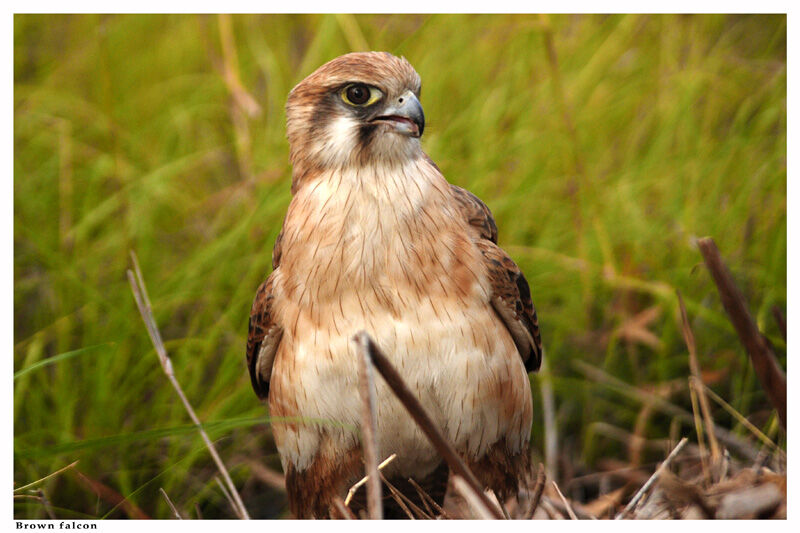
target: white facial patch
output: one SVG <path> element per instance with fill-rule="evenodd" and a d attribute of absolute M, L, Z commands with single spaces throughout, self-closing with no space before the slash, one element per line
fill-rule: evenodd
<path fill-rule="evenodd" d="M 326 131 L 324 137 L 319 140 L 316 145 L 317 153 L 322 155 L 328 164 L 327 166 L 341 166 L 347 162 L 350 157 L 357 142 L 358 124 L 353 118 L 347 116 L 343 116 L 335 119 Z"/>

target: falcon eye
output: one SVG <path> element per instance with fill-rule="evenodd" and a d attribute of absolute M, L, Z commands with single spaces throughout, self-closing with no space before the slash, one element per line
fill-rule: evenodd
<path fill-rule="evenodd" d="M 380 100 L 383 95 L 379 89 L 363 84 L 352 84 L 345 87 L 341 93 L 341 97 L 346 104 L 361 107 L 371 105 Z"/>

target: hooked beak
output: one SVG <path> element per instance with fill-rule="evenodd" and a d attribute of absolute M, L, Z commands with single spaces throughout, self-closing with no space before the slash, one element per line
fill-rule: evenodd
<path fill-rule="evenodd" d="M 407 91 L 393 102 L 393 104 L 384 109 L 381 115 L 374 118 L 372 121 L 379 121 L 388 124 L 398 133 L 413 137 L 420 137 L 423 133 L 425 122 L 423 110 L 419 101 L 412 91 Z"/>

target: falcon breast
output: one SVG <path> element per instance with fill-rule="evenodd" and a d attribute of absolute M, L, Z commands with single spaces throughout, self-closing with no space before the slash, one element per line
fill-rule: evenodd
<path fill-rule="evenodd" d="M 486 487 L 503 497 L 514 494 L 527 472 L 532 403 L 528 371 L 538 370 L 541 360 L 539 329 L 527 281 L 510 257 L 497 246 L 497 228 L 488 207 L 468 190 L 449 184 L 419 144 L 425 125 L 418 74 L 406 60 L 384 52 L 346 54 L 323 65 L 291 90 L 286 107 L 293 196 L 273 251 L 273 271 L 257 291 L 250 318 L 246 360 L 257 396 L 268 400 L 274 436 L 285 474 L 290 507 L 296 517 L 329 517 L 330 503 L 364 475 L 358 428 L 360 418 L 355 333 L 365 329 L 394 364 L 445 435 Z M 403 491 L 412 477 L 441 502 L 449 475 L 445 464 L 383 381 L 377 379 L 377 441 L 381 460 L 395 452 L 398 457 L 382 472 Z"/>

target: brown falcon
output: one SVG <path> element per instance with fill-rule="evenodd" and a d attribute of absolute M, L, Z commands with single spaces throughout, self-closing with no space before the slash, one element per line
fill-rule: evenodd
<path fill-rule="evenodd" d="M 489 208 L 472 193 L 448 183 L 420 145 L 425 120 L 420 102 L 420 77 L 406 60 L 384 52 L 346 54 L 323 65 L 290 91 L 286 108 L 288 137 L 293 168 L 292 199 L 272 255 L 273 271 L 257 291 L 250 318 L 246 360 L 257 396 L 268 400 L 274 436 L 281 457 L 291 510 L 298 517 L 328 517 L 332 497 L 345 495 L 349 487 L 365 474 L 358 432 L 360 414 L 355 333 L 365 329 L 386 354 L 481 482 L 502 497 L 515 493 L 527 469 L 532 403 L 528 371 L 538 370 L 541 360 L 540 335 L 528 284 L 516 264 L 497 245 L 497 229 Z M 448 474 L 446 466 L 384 382 L 377 378 L 377 439 L 380 457 L 398 454 L 383 473 L 403 488 L 412 477 L 441 501 Z"/>

